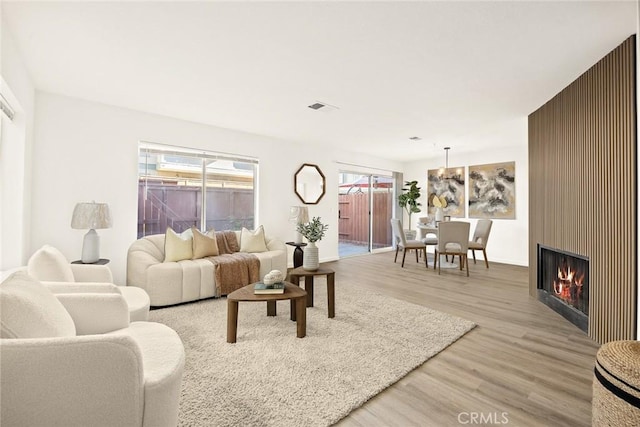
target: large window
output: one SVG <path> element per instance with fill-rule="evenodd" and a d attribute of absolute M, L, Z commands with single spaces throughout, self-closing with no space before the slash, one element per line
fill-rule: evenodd
<path fill-rule="evenodd" d="M 258 163 L 256 159 L 235 157 L 232 155 L 207 152 L 147 143 L 140 143 L 139 150 L 138 215 L 138 238 L 148 235 L 164 233 L 167 227 L 171 227 L 178 233 L 194 226 L 203 231 L 213 228 L 217 230 L 238 230 L 244 227 L 253 229 L 255 220 L 255 193 Z"/>

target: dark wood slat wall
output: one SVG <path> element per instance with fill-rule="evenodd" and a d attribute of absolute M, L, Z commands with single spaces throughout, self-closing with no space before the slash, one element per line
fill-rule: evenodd
<path fill-rule="evenodd" d="M 590 260 L 589 336 L 600 343 L 621 339 L 636 339 L 637 270 L 636 233 L 637 222 L 636 183 L 636 134 L 635 35 L 624 42 L 547 103 L 529 116 L 529 256 L 530 294 L 535 297 L 537 290 L 537 243 L 587 256 Z"/>

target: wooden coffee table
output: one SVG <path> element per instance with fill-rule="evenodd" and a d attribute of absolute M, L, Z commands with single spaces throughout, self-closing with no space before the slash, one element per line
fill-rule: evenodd
<path fill-rule="evenodd" d="M 291 306 L 291 320 L 297 321 L 297 337 L 302 338 L 306 336 L 306 302 L 307 292 L 299 287 L 285 281 L 285 292 L 282 294 L 254 294 L 254 284 L 250 284 L 227 295 L 228 308 L 227 325 L 227 343 L 235 343 L 237 336 L 237 326 L 239 302 L 267 302 L 267 316 L 276 316 L 276 301 L 283 300 L 290 300 Z"/>

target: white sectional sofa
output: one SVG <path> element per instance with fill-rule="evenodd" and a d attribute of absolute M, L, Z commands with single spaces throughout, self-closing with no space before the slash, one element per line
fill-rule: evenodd
<path fill-rule="evenodd" d="M 165 306 L 207 298 L 221 296 L 215 281 L 214 266 L 209 257 L 198 259 L 188 259 L 179 261 L 163 262 L 165 258 L 165 234 L 158 234 L 144 237 L 134 242 L 129 248 L 127 258 L 127 285 L 143 288 L 149 295 L 151 300 L 151 307 Z M 287 252 L 286 245 L 281 240 L 265 236 L 265 240 L 267 251 L 253 253 L 260 261 L 259 280 L 272 270 L 279 270 L 286 274 L 287 268 Z M 237 242 L 241 245 L 241 232 L 236 231 Z"/>

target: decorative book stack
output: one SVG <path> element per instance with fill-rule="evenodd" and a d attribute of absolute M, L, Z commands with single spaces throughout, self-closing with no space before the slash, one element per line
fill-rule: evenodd
<path fill-rule="evenodd" d="M 266 284 L 262 282 L 254 284 L 254 294 L 284 294 L 285 286 L 284 282 L 280 282 L 271 284 Z"/>

